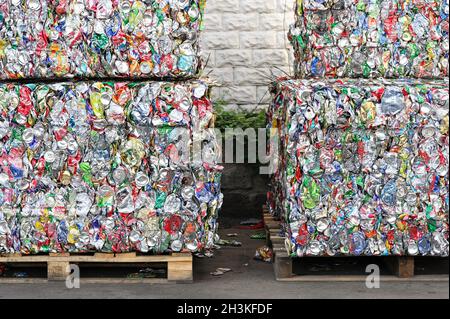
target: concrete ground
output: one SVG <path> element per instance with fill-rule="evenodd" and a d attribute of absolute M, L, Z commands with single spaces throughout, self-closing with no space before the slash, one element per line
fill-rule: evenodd
<path fill-rule="evenodd" d="M 102 299 L 113 298 L 176 298 L 185 299 L 206 298 L 257 299 L 272 298 L 293 299 L 362 298 L 403 298 L 407 299 L 416 298 L 449 298 L 449 286 L 448 279 L 436 282 L 381 282 L 380 289 L 367 289 L 364 282 L 277 282 L 274 277 L 272 264 L 254 260 L 255 249 L 265 244 L 264 240 L 253 240 L 248 236 L 255 231 L 232 229 L 222 229 L 222 239 L 230 239 L 225 236 L 229 233 L 238 233 L 238 238 L 230 238 L 243 242 L 242 247 L 224 247 L 216 252 L 214 258 L 196 258 L 194 266 L 194 282 L 190 284 L 141 284 L 135 283 L 105 284 L 81 283 L 81 287 L 77 289 L 67 289 L 64 282 L 18 283 L 5 283 L 0 280 L 0 298 L 98 298 Z M 210 275 L 217 267 L 231 268 L 232 271 L 216 278 Z"/>

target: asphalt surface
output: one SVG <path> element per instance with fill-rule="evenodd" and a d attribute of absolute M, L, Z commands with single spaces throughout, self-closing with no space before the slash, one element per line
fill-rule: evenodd
<path fill-rule="evenodd" d="M 379 299 L 402 298 L 408 299 L 419 298 L 449 298 L 449 285 L 448 278 L 435 282 L 381 282 L 379 289 L 367 289 L 365 282 L 277 282 L 274 277 L 272 264 L 254 260 L 255 249 L 265 244 L 264 240 L 254 240 L 249 237 L 254 231 L 231 229 L 226 229 L 221 231 L 223 239 L 236 239 L 244 244 L 240 247 L 224 247 L 216 252 L 214 258 L 196 258 L 194 265 L 194 282 L 186 284 L 165 283 L 161 284 L 123 283 L 83 283 L 82 279 L 80 289 L 67 289 L 64 282 L 14 283 L 4 283 L 0 278 L 0 298 L 98 298 L 102 299 L 115 298 L 178 298 L 183 299 L 210 298 L 217 299 L 222 298 L 241 299 L 252 298 L 263 299 L 267 298 L 284 299 L 338 298 L 353 299 L 358 298 Z M 231 268 L 231 272 L 215 277 L 209 274 L 220 267 Z M 238 238 L 226 238 L 227 233 L 238 233 Z M 313 271 L 317 271 L 317 267 L 310 267 Z"/>

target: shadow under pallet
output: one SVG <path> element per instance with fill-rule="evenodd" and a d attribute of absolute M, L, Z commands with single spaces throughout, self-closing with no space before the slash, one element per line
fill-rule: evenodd
<path fill-rule="evenodd" d="M 449 280 L 448 272 L 449 268 L 449 258 L 431 257 L 396 256 L 364 256 L 346 257 L 342 256 L 330 257 L 310 257 L 292 258 L 288 253 L 285 246 L 285 240 L 280 221 L 270 214 L 266 206 L 263 206 L 263 218 L 265 225 L 267 245 L 273 249 L 273 260 L 274 272 L 276 280 L 281 281 L 316 282 L 365 282 L 375 269 L 379 270 L 380 277 L 380 281 L 388 282 L 409 281 L 440 282 Z"/>

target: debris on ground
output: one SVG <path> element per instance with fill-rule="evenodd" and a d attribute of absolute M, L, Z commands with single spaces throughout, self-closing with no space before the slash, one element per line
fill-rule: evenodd
<path fill-rule="evenodd" d="M 240 224 L 241 225 L 237 227 L 240 229 L 246 230 L 250 230 L 263 229 L 264 227 L 264 223 L 262 220 L 253 218 L 241 222 Z"/>
<path fill-rule="evenodd" d="M 268 247 L 266 246 L 264 246 L 256 249 L 256 253 L 254 259 L 270 263 L 272 260 L 273 254 L 272 250 Z"/>
<path fill-rule="evenodd" d="M 144 268 L 144 269 L 139 270 L 139 272 L 138 273 L 134 273 L 128 274 L 127 278 L 135 279 L 144 278 L 155 278 L 166 275 L 164 274 L 167 272 L 163 269 Z"/>
<path fill-rule="evenodd" d="M 207 252 L 199 253 L 197 253 L 196 252 L 195 257 L 202 258 L 212 258 L 214 255 L 215 254 L 209 251 L 205 251 Z M 217 249 L 220 249 L 220 246 L 215 245 L 216 250 Z"/>
<path fill-rule="evenodd" d="M 236 233 L 231 233 L 226 235 L 228 236 L 226 237 L 238 237 L 238 234 Z"/>
<path fill-rule="evenodd" d="M 240 225 L 245 226 L 255 225 L 261 222 L 261 220 L 260 219 L 252 218 L 241 222 Z"/>
<path fill-rule="evenodd" d="M 242 246 L 242 243 L 238 241 L 234 240 L 224 240 L 222 239 L 218 241 L 217 244 L 221 246 L 225 246 L 240 247 Z"/>
<path fill-rule="evenodd" d="M 221 276 L 228 272 L 230 272 L 233 270 L 229 268 L 217 268 L 216 271 L 209 273 L 213 276 Z"/>
<path fill-rule="evenodd" d="M 265 231 L 261 231 L 263 232 L 257 232 L 253 234 L 250 235 L 250 237 L 251 239 L 260 240 L 266 239 L 266 235 Z"/>

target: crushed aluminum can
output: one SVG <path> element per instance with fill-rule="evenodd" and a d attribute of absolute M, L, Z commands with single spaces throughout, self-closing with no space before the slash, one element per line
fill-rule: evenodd
<path fill-rule="evenodd" d="M 256 249 L 255 255 L 254 259 L 269 263 L 272 262 L 273 255 L 273 251 L 268 247 L 267 246 L 263 246 Z"/>

